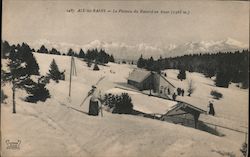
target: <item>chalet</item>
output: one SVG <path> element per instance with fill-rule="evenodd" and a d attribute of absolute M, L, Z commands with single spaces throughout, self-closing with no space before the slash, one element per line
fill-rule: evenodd
<path fill-rule="evenodd" d="M 201 113 L 206 114 L 206 111 L 192 105 L 185 102 L 178 101 L 178 103 L 177 104 L 173 106 L 163 115 L 162 114 L 161 120 L 167 121 L 170 122 L 177 124 L 181 124 L 183 125 L 192 127 L 197 128 L 198 120 Z"/>
<path fill-rule="evenodd" d="M 149 98 L 148 95 L 136 90 L 120 89 L 122 88 L 117 87 L 116 88 L 110 89 L 105 92 L 109 93 L 118 94 L 124 93 L 128 93 L 131 98 L 133 102 L 133 114 L 140 116 L 169 122 L 199 129 L 204 130 L 202 123 L 202 121 L 198 121 L 202 116 L 200 117 L 201 114 L 206 114 L 206 111 L 204 110 L 204 106 L 199 105 L 199 107 L 190 104 L 185 102 L 169 100 L 154 96 Z"/>
<path fill-rule="evenodd" d="M 159 74 L 156 72 L 149 71 L 141 69 L 134 69 L 130 74 L 128 78 L 128 84 L 129 84 L 135 87 L 139 90 L 141 91 L 143 90 L 147 90 L 152 89 L 154 92 L 159 94 L 159 96 L 166 97 L 168 96 L 166 95 L 173 95 L 173 94 L 175 91 L 175 86 L 171 83 L 163 76 L 160 74 Z"/>

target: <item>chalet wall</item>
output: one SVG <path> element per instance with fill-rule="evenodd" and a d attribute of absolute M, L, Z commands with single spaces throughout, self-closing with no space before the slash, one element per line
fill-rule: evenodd
<path fill-rule="evenodd" d="M 183 114 L 181 115 L 169 116 L 165 116 L 164 115 L 163 120 L 169 122 L 176 124 L 180 124 L 186 126 L 195 128 L 194 118 L 192 114 Z"/>
<path fill-rule="evenodd" d="M 159 93 L 160 96 L 164 97 L 168 97 L 168 95 L 173 95 L 173 94 L 175 91 L 175 87 L 173 87 L 170 83 L 157 73 L 155 71 L 145 78 L 142 82 L 137 82 L 132 80 L 128 80 L 128 84 L 132 85 L 139 89 L 140 90 L 148 90 L 152 88 L 155 93 Z"/>
<path fill-rule="evenodd" d="M 147 77 L 141 84 L 141 88 L 138 89 L 141 90 L 147 90 L 153 87 L 151 87 L 151 86 L 153 82 L 152 83 L 153 75 L 151 75 Z"/>
<path fill-rule="evenodd" d="M 176 87 L 174 87 L 168 82 L 163 78 L 161 77 L 159 77 L 159 93 L 165 95 L 173 95 L 174 94 L 176 89 L 174 88 Z"/>
<path fill-rule="evenodd" d="M 140 87 L 140 83 L 130 80 L 128 80 L 128 84 L 129 84 L 139 89 Z"/>

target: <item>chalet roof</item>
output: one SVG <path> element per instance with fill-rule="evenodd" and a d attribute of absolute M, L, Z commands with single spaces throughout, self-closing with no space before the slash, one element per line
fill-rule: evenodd
<path fill-rule="evenodd" d="M 128 80 L 134 81 L 139 83 L 140 82 L 141 82 L 147 78 L 151 73 L 152 72 L 141 69 L 134 69 L 131 73 L 128 78 Z"/>
<path fill-rule="evenodd" d="M 168 111 L 168 112 L 164 115 L 169 116 L 177 115 L 185 113 L 185 111 L 181 109 L 183 109 L 188 108 L 196 112 L 202 113 L 206 113 L 206 111 L 197 107 L 192 105 L 185 102 L 177 101 L 179 102 L 175 105 L 169 110 Z"/>
<path fill-rule="evenodd" d="M 141 82 L 147 78 L 151 73 L 152 72 L 142 69 L 134 69 L 131 73 L 128 78 L 128 80 L 134 81 L 139 83 L 140 82 Z M 159 75 L 164 81 L 168 82 L 171 86 L 175 88 L 175 86 L 163 76 L 160 74 L 158 74 L 155 72 L 152 73 Z"/>
<path fill-rule="evenodd" d="M 174 85 L 163 76 L 160 74 L 160 77 L 164 79 L 163 80 L 169 83 L 172 87 L 176 88 Z"/>
<path fill-rule="evenodd" d="M 118 87 L 114 88 L 113 88 L 106 91 L 106 93 L 111 93 L 115 94 L 128 93 L 132 100 L 133 104 L 133 109 L 147 114 L 159 114 L 163 115 L 164 114 L 175 105 L 178 103 L 175 101 L 164 99 L 157 97 L 151 96 L 149 97 L 148 95 L 136 90 L 122 89 Z"/>

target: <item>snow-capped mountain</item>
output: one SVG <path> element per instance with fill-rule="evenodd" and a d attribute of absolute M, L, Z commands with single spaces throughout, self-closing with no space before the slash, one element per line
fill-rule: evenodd
<path fill-rule="evenodd" d="M 108 42 L 96 40 L 83 45 L 79 45 L 67 43 L 54 43 L 44 39 L 35 42 L 30 45 L 37 49 L 42 45 L 45 45 L 49 50 L 53 47 L 64 53 L 67 53 L 68 49 L 71 48 L 78 53 L 81 48 L 85 51 L 95 48 L 100 49 L 104 49 L 110 54 L 114 54 L 115 58 L 122 59 L 137 59 L 142 54 L 146 58 L 152 56 L 156 58 L 160 56 L 165 57 L 170 57 L 179 56 L 187 54 L 206 53 L 211 53 L 233 51 L 247 49 L 248 45 L 236 40 L 231 38 L 226 38 L 228 39 L 217 41 L 208 41 L 192 42 L 188 42 L 184 44 L 177 45 L 175 44 L 171 44 L 162 46 L 156 45 L 151 45 L 144 43 L 133 45 L 129 45 L 125 43 L 119 42 Z"/>
<path fill-rule="evenodd" d="M 211 53 L 224 52 L 240 50 L 248 48 L 248 45 L 242 43 L 238 41 L 231 38 L 227 38 L 226 40 L 216 41 L 209 41 L 193 42 L 189 42 L 182 45 L 179 45 L 172 49 L 173 50 L 167 49 L 166 50 L 166 51 L 169 50 L 167 55 L 170 56 L 180 56 L 186 54 L 205 53 Z"/>

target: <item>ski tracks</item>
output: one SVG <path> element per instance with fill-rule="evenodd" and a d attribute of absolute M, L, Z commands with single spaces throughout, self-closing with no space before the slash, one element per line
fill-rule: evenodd
<path fill-rule="evenodd" d="M 62 142 L 62 144 L 65 148 L 71 157 L 72 156 L 88 156 L 92 157 L 93 155 L 87 150 L 83 148 L 85 147 L 81 147 L 81 144 L 76 140 L 76 136 L 75 138 L 74 135 L 69 132 L 61 125 L 50 115 L 49 115 L 46 113 L 41 111 L 37 111 L 33 108 L 32 112 L 27 110 L 26 109 L 22 107 L 22 108 L 25 112 L 20 114 L 22 114 L 27 116 L 31 116 L 37 119 L 46 124 L 52 129 L 59 134 L 60 134 Z"/>

